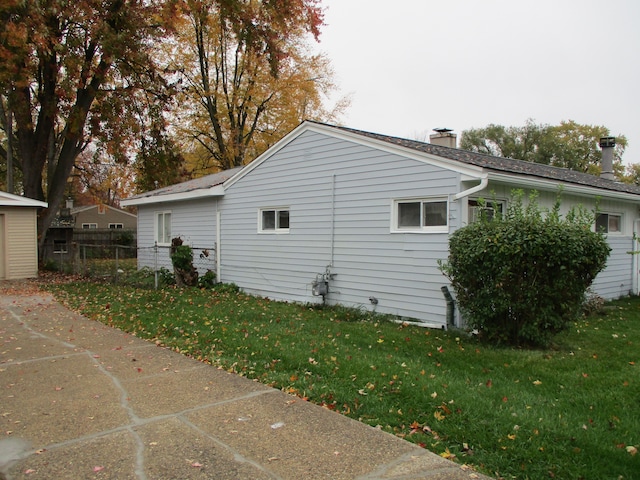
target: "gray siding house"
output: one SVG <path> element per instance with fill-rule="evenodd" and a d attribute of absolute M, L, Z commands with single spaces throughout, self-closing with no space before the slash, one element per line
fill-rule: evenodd
<path fill-rule="evenodd" d="M 322 302 L 361 307 L 421 322 L 428 326 L 447 328 L 446 301 L 441 288 L 448 283 L 438 268 L 438 260 L 447 259 L 449 234 L 476 218 L 478 198 L 496 198 L 504 209 L 514 188 L 539 192 L 539 204 L 551 207 L 561 185 L 563 189 L 563 209 L 578 203 L 592 210 L 598 202 L 600 212 L 599 225 L 605 227 L 613 250 L 606 269 L 597 278 L 593 289 L 607 299 L 638 292 L 637 258 L 627 252 L 636 249 L 634 234 L 639 226 L 640 188 L 603 178 L 548 166 L 468 152 L 436 143 L 451 142 L 450 134 L 434 136 L 431 144 L 312 122 L 303 123 L 248 166 L 135 196 L 121 203 L 138 206 L 138 247 L 168 243 L 172 237 L 180 236 L 187 242 L 208 242 L 216 245 L 216 267 L 219 281 L 235 283 L 247 292 L 285 301 Z M 139 258 L 140 267 L 152 265 Z"/>

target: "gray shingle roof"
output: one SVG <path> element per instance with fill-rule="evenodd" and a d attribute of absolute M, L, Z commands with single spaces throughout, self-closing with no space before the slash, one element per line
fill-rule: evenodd
<path fill-rule="evenodd" d="M 496 172 L 528 176 L 585 186 L 598 188 L 611 191 L 640 195 L 640 187 L 633 185 L 605 179 L 597 176 L 562 168 L 525 161 L 493 156 L 479 153 L 422 142 L 368 132 L 349 128 L 322 124 L 334 128 L 370 138 L 463 163 L 480 167 Z"/>
<path fill-rule="evenodd" d="M 244 167 L 237 167 L 223 171 L 180 183 L 140 194 L 130 197 L 126 200 L 131 200 L 143 198 L 154 197 L 173 194 L 177 194 L 214 187 L 223 183 L 241 170 Z"/>

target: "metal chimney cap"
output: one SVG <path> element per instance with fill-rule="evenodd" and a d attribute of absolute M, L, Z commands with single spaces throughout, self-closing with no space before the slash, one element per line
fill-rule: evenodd
<path fill-rule="evenodd" d="M 453 131 L 452 129 L 446 128 L 434 128 L 433 130 L 436 132 L 443 134 L 444 133 L 448 133 Z"/>
<path fill-rule="evenodd" d="M 599 146 L 602 148 L 611 147 L 615 147 L 616 143 L 616 138 L 614 137 L 601 137 L 599 141 Z"/>

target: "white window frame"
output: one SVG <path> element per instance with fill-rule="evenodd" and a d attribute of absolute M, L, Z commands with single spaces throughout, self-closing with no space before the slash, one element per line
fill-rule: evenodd
<path fill-rule="evenodd" d="M 391 229 L 391 233 L 448 233 L 450 223 L 449 218 L 450 214 L 449 209 L 449 200 L 447 196 L 435 196 L 433 197 L 415 197 L 394 199 L 392 202 Z M 420 203 L 420 226 L 410 227 L 401 227 L 398 225 L 399 219 L 399 205 L 407 203 Z M 446 223 L 443 225 L 424 225 L 424 203 L 445 203 L 446 207 Z"/>
<path fill-rule="evenodd" d="M 263 234 L 288 234 L 290 230 L 290 207 L 270 207 L 260 208 L 258 211 L 258 233 Z M 274 228 L 265 228 L 264 221 L 264 213 L 274 211 L 274 219 L 275 221 Z M 280 213 L 285 211 L 288 215 L 288 220 L 286 228 L 280 225 L 281 218 Z"/>
<path fill-rule="evenodd" d="M 157 244 L 163 246 L 171 245 L 172 228 L 171 224 L 172 218 L 172 211 L 156 211 L 154 217 L 154 238 Z M 160 232 L 159 225 L 159 220 L 162 216 L 162 232 Z M 169 223 L 168 235 L 166 234 L 167 232 L 166 224 L 167 220 L 167 215 Z"/>
<path fill-rule="evenodd" d="M 96 229 L 98 228 L 97 223 L 83 223 L 82 225 L 82 229 Z"/>
<path fill-rule="evenodd" d="M 616 234 L 620 235 L 623 234 L 623 216 L 621 213 L 607 212 L 598 212 L 596 216 L 596 220 L 594 226 L 594 231 L 599 231 L 597 226 L 599 217 L 602 215 L 607 215 L 607 228 L 603 230 L 603 233 L 610 234 Z M 611 230 L 611 217 L 617 217 L 619 226 L 619 230 Z"/>
<path fill-rule="evenodd" d="M 109 223 L 108 226 L 109 229 L 122 229 L 124 228 L 123 223 Z"/>

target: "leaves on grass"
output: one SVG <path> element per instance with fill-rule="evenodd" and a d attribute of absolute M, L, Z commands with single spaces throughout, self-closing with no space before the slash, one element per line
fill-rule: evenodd
<path fill-rule="evenodd" d="M 66 298 L 91 317 L 228 371 L 251 378 L 410 440 L 437 453 L 448 447 L 451 455 L 465 456 L 472 454 L 466 443 L 473 444 L 473 461 L 506 477 L 543 478 L 552 467 L 557 478 L 603 477 L 602 467 L 585 456 L 593 450 L 582 442 L 597 441 L 600 448 L 618 449 L 617 463 L 605 470 L 629 477 L 630 462 L 638 460 L 637 449 L 626 436 L 628 431 L 638 431 L 640 424 L 633 412 L 637 384 L 627 368 L 637 361 L 637 336 L 632 322 L 621 322 L 619 314 L 578 322 L 566 341 L 551 352 L 488 348 L 474 339 L 451 332 L 435 331 L 367 319 L 353 321 L 353 312 L 273 302 L 238 294 L 222 296 L 214 292 L 184 292 L 176 288 L 154 291 L 84 284 L 71 287 Z M 640 300 L 633 305 L 640 320 Z M 554 462 L 539 461 L 541 452 Z M 587 414 L 580 405 L 592 406 Z M 627 465 L 619 458 L 623 451 Z M 519 431 L 512 426 L 517 420 Z"/>

